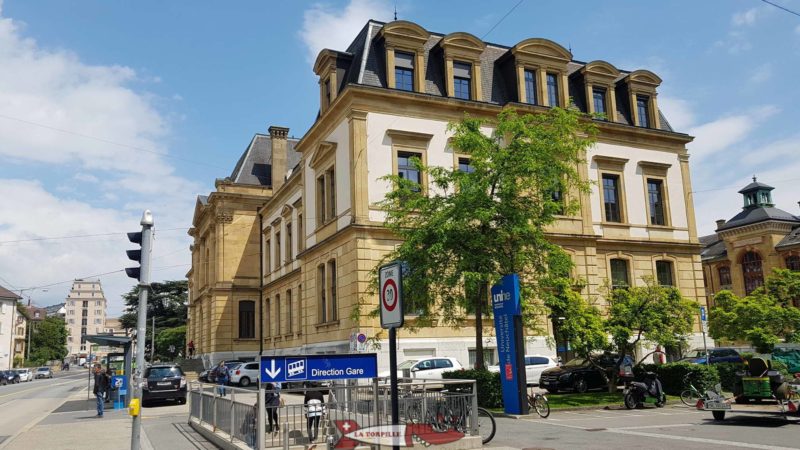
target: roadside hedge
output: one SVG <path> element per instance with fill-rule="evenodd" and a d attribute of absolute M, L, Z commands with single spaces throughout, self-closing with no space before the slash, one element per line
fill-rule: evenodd
<path fill-rule="evenodd" d="M 670 395 L 680 395 L 681 392 L 688 387 L 686 380 L 687 376 L 689 381 L 701 392 L 707 389 L 712 389 L 714 385 L 720 382 L 720 378 L 715 366 L 710 366 L 685 363 L 670 363 L 661 365 L 649 364 L 643 364 L 634 368 L 634 372 L 638 375 L 645 371 L 655 372 L 661 381 L 664 392 Z"/>
<path fill-rule="evenodd" d="M 733 392 L 737 377 L 735 372 L 743 370 L 744 365 L 740 363 L 718 363 L 714 365 L 717 369 L 723 390 L 727 392 Z"/>
<path fill-rule="evenodd" d="M 478 406 L 486 408 L 500 408 L 503 406 L 501 380 L 499 373 L 482 370 L 469 369 L 465 370 L 443 372 L 443 378 L 448 379 L 463 379 L 476 380 L 477 384 L 477 394 Z M 462 388 L 471 389 L 471 384 L 456 385 L 452 388 Z"/>

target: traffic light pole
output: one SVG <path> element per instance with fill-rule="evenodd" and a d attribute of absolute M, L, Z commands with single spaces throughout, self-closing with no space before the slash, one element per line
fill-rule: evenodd
<path fill-rule="evenodd" d="M 153 218 L 149 210 L 145 210 L 141 222 L 142 227 L 140 268 L 137 329 L 136 340 L 136 368 L 133 375 L 132 385 L 133 389 L 133 399 L 136 399 L 141 408 L 142 383 L 146 381 L 142 377 L 145 364 L 144 357 L 146 338 L 147 300 L 150 287 L 150 268 L 152 241 Z M 133 416 L 131 450 L 140 450 L 141 421 L 141 409 L 138 414 Z"/>

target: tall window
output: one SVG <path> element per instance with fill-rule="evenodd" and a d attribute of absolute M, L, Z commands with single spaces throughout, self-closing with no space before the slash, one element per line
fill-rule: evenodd
<path fill-rule="evenodd" d="M 557 75 L 552 73 L 546 73 L 547 93 L 550 107 L 560 106 L 558 99 L 558 82 Z"/>
<path fill-rule="evenodd" d="M 471 97 L 471 64 L 458 62 L 453 62 L 454 86 L 454 97 L 469 100 Z"/>
<path fill-rule="evenodd" d="M 605 220 L 608 222 L 621 222 L 621 212 L 619 192 L 619 175 L 603 174 L 602 176 L 603 192 L 604 200 Z"/>
<path fill-rule="evenodd" d="M 421 159 L 421 155 L 417 153 L 407 152 L 398 152 L 397 159 L 398 174 L 400 177 L 418 184 L 420 187 L 415 187 L 414 190 L 419 191 L 421 187 L 421 176 L 420 171 L 412 162 L 412 158 L 416 158 Z"/>
<path fill-rule="evenodd" d="M 272 252 L 271 247 L 271 239 L 267 239 L 265 242 L 264 253 L 264 263 L 265 275 L 272 272 L 271 257 Z"/>
<path fill-rule="evenodd" d="M 326 221 L 326 215 L 327 211 L 326 202 L 326 186 L 324 174 L 318 177 L 316 183 L 316 209 L 317 219 L 316 221 L 318 225 L 324 224 Z"/>
<path fill-rule="evenodd" d="M 531 104 L 537 104 L 536 97 L 536 90 L 535 71 L 531 70 L 525 70 L 524 73 L 525 93 L 526 95 L 525 102 Z"/>
<path fill-rule="evenodd" d="M 298 237 L 297 239 L 298 243 L 297 245 L 298 249 L 298 253 L 304 250 L 305 237 L 304 232 L 304 225 L 303 214 L 299 212 L 297 223 L 298 231 L 297 233 Z"/>
<path fill-rule="evenodd" d="M 468 158 L 458 158 L 458 170 L 461 172 L 468 173 L 472 173 L 474 172 L 474 168 L 471 164 L 471 160 Z"/>
<path fill-rule="evenodd" d="M 653 225 L 665 225 L 664 203 L 663 186 L 662 180 L 654 179 L 647 179 L 648 198 L 649 202 L 650 222 Z"/>
<path fill-rule="evenodd" d="M 337 214 L 336 207 L 336 184 L 335 171 L 333 167 L 332 167 L 325 172 L 327 183 L 327 201 L 328 211 L 326 216 L 328 220 L 335 219 Z"/>
<path fill-rule="evenodd" d="M 333 321 L 338 319 L 337 289 L 337 277 L 336 260 L 331 260 L 327 262 L 328 282 L 329 297 L 328 295 L 330 310 L 329 318 Z"/>
<path fill-rule="evenodd" d="M 292 261 L 293 257 L 293 240 L 292 223 L 287 221 L 286 226 L 286 240 L 285 238 L 286 247 L 285 251 L 286 257 L 286 264 L 288 264 Z"/>
<path fill-rule="evenodd" d="M 409 53 L 399 52 L 395 52 L 395 87 L 400 90 L 410 91 L 414 91 L 414 55 Z"/>
<path fill-rule="evenodd" d="M 265 321 L 264 330 L 264 336 L 271 336 L 272 329 L 271 310 L 271 298 L 266 298 L 264 306 L 264 316 Z"/>
<path fill-rule="evenodd" d="M 279 269 L 281 265 L 281 231 L 276 231 L 274 236 L 275 244 L 274 250 L 275 250 L 274 256 L 275 264 L 276 269 Z"/>
<path fill-rule="evenodd" d="M 319 323 L 326 323 L 328 320 L 326 295 L 325 264 L 320 264 L 317 269 L 317 293 L 319 302 L 318 303 L 318 309 Z"/>
<path fill-rule="evenodd" d="M 628 261 L 623 259 L 611 259 L 610 262 L 611 273 L 612 289 L 621 289 L 626 288 L 630 285 L 629 280 Z"/>
<path fill-rule="evenodd" d="M 281 331 L 281 322 L 282 318 L 281 309 L 281 302 L 280 295 L 276 295 L 275 298 L 275 321 L 274 319 L 276 330 L 276 335 L 280 337 Z"/>
<path fill-rule="evenodd" d="M 673 264 L 668 261 L 656 261 L 656 270 L 657 280 L 659 285 L 666 286 L 674 286 L 673 273 Z"/>
<path fill-rule="evenodd" d="M 719 280 L 721 287 L 728 287 L 732 284 L 730 268 L 727 265 L 718 269 Z"/>
<path fill-rule="evenodd" d="M 786 257 L 785 261 L 787 269 L 794 271 L 800 271 L 800 256 L 795 255 L 791 255 L 791 256 Z"/>
<path fill-rule="evenodd" d="M 293 303 L 292 290 L 290 289 L 286 291 L 286 300 L 287 322 L 287 328 L 286 332 L 290 335 L 293 331 Z"/>
<path fill-rule="evenodd" d="M 594 111 L 597 114 L 606 114 L 606 89 L 594 88 L 593 86 L 592 90 Z"/>
<path fill-rule="evenodd" d="M 239 339 L 250 339 L 255 338 L 255 301 L 239 301 Z"/>
<path fill-rule="evenodd" d="M 744 254 L 742 258 L 742 266 L 745 288 L 745 293 L 749 294 L 764 284 L 762 266 L 762 260 L 759 254 L 751 251 Z"/>
<path fill-rule="evenodd" d="M 636 96 L 636 104 L 638 116 L 639 123 L 638 125 L 642 127 L 649 127 L 649 109 L 648 105 L 649 101 L 649 98 L 645 96 Z"/>

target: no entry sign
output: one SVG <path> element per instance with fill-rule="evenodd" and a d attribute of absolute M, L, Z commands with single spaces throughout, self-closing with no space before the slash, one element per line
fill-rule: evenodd
<path fill-rule="evenodd" d="M 396 328 L 403 326 L 403 313 L 401 288 L 402 280 L 402 271 L 400 262 L 394 262 L 380 267 L 379 278 L 379 283 L 381 314 L 381 326 L 384 328 Z"/>

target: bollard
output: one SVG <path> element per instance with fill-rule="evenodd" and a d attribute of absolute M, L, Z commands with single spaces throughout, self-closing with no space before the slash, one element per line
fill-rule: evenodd
<path fill-rule="evenodd" d="M 478 417 L 477 387 L 477 380 L 473 381 L 471 401 L 471 418 L 470 416 L 471 424 L 471 433 L 474 437 L 479 434 L 477 419 Z"/>

